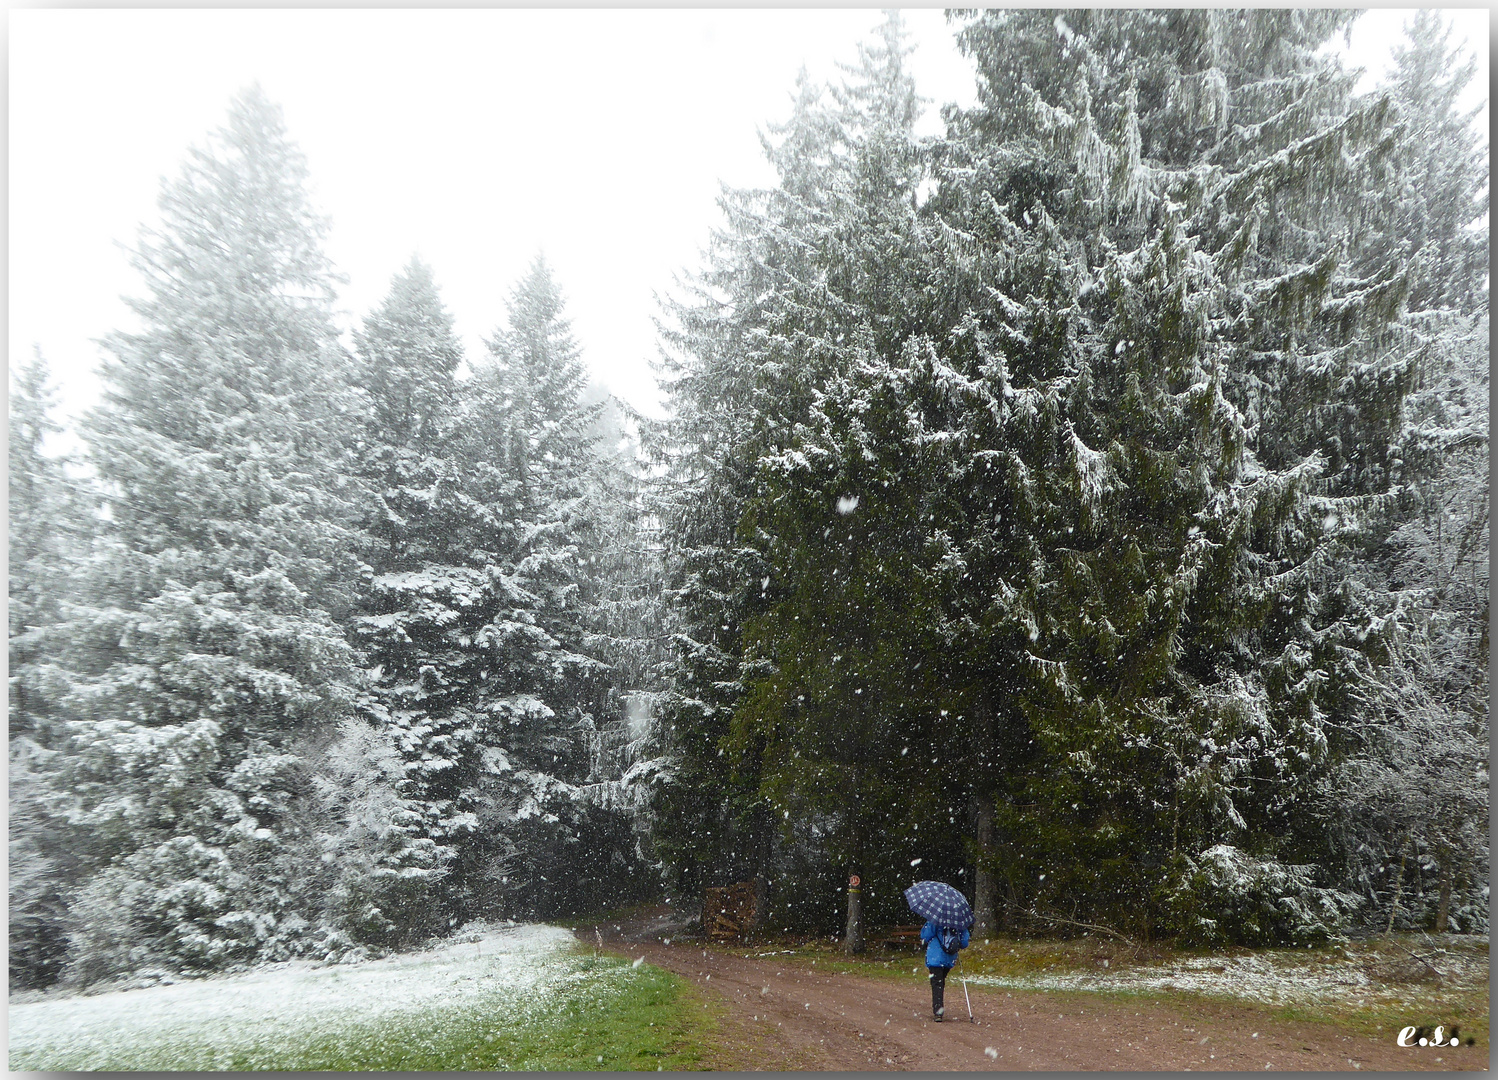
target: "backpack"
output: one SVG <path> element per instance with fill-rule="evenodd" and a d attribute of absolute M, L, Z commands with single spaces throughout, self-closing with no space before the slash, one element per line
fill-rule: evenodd
<path fill-rule="evenodd" d="M 960 940 L 961 935 L 959 931 L 948 927 L 939 927 L 939 940 L 942 950 L 950 955 L 956 955 L 961 947 Z"/>

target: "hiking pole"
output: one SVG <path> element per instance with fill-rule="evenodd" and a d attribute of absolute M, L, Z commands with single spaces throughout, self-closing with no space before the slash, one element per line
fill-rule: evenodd
<path fill-rule="evenodd" d="M 973 1015 L 971 1007 L 970 996 L 969 997 L 965 977 L 962 981 L 964 988 L 964 993 L 968 1011 L 969 1012 L 970 1022 L 976 1023 L 975 1017 Z"/>

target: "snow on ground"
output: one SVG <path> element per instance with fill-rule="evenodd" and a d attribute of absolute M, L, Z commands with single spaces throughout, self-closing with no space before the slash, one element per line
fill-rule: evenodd
<path fill-rule="evenodd" d="M 576 973 L 575 958 L 566 955 L 576 943 L 570 931 L 546 925 L 496 926 L 450 939 L 435 949 L 349 965 L 320 966 L 298 961 L 241 974 L 139 989 L 51 999 L 9 1006 L 10 1068 L 84 1071 L 120 1062 L 120 1051 L 140 1052 L 163 1067 L 211 1069 L 231 1052 L 337 1036 L 339 1032 L 397 1014 L 414 1015 L 478 1006 L 497 1023 L 520 1022 L 541 1013 L 546 1001 L 569 984 Z"/>
<path fill-rule="evenodd" d="M 1385 1000 L 1399 1001 L 1409 994 L 1409 987 L 1372 976 L 1356 954 L 1333 957 L 1290 949 L 1270 949 L 1247 954 L 1183 958 L 1172 962 L 1095 972 L 1043 973 L 1019 976 L 976 976 L 966 979 L 971 984 L 1008 988 L 1124 992 L 1181 991 L 1216 997 L 1285 1005 L 1330 1002 L 1368 1003 Z M 1456 984 L 1486 978 L 1486 963 L 1474 966 L 1455 956 L 1445 962 Z"/>
<path fill-rule="evenodd" d="M 1279 965 L 1272 956 L 1259 955 L 1232 957 L 1209 957 L 1185 959 L 1169 965 L 1147 966 L 1115 972 L 1038 974 L 1015 977 L 979 976 L 967 979 L 970 984 L 1018 988 L 1101 991 L 1150 991 L 1173 990 L 1252 999 L 1280 1004 L 1324 1000 L 1341 1000 L 1371 986 L 1364 972 L 1352 968 L 1324 971 Z"/>

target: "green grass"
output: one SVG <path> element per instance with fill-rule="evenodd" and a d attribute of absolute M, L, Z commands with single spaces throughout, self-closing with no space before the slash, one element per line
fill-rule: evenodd
<path fill-rule="evenodd" d="M 653 967 L 629 968 L 612 957 L 582 960 L 583 969 L 628 971 L 622 986 L 585 979 L 576 992 L 521 1024 L 495 1025 L 480 1014 L 416 1016 L 399 1025 L 385 1024 L 334 1039 L 311 1041 L 284 1062 L 231 1064 L 228 1069 L 452 1071 L 497 1070 L 550 1071 L 577 1070 L 685 1070 L 701 1064 L 701 1048 L 708 1044 L 717 1018 L 701 1008 L 679 977 Z"/>
<path fill-rule="evenodd" d="M 1229 985 L 1211 990 L 1118 987 L 1084 991 L 1100 997 L 1171 1002 L 1200 1009 L 1218 1005 L 1244 1006 L 1277 1020 L 1333 1024 L 1340 1029 L 1389 1040 L 1404 1026 L 1459 1024 L 1464 1043 L 1471 1036 L 1479 1046 L 1489 1045 L 1489 1019 L 1486 948 L 1479 940 L 1448 936 L 1442 943 L 1449 955 L 1439 960 L 1454 976 L 1443 982 L 1410 958 L 1409 951 L 1431 953 L 1435 945 L 1425 935 L 1403 934 L 1387 939 L 1332 943 L 1309 949 L 1179 948 L 1161 943 L 1138 947 L 1094 939 L 1048 940 L 997 938 L 964 954 L 968 975 L 988 975 L 1012 981 L 1012 989 L 1022 990 L 1026 981 L 1052 975 L 1085 974 L 1099 977 L 1107 972 L 1124 980 L 1132 973 L 1157 965 L 1254 957 L 1270 962 L 1288 984 L 1323 973 L 1360 972 L 1370 981 L 1338 995 L 1291 1002 L 1264 1001 Z M 1463 954 L 1470 959 L 1465 965 L 1456 962 Z M 1043 991 L 1053 997 L 1058 991 L 1048 988 Z"/>
<path fill-rule="evenodd" d="M 1334 1024 L 1350 1031 L 1390 1040 L 1405 1026 L 1445 1027 L 1449 1033 L 1453 1023 L 1458 1026 L 1464 1044 L 1469 1037 L 1475 1039 L 1475 1046 L 1489 1046 L 1489 998 L 1486 990 L 1465 989 L 1440 991 L 1420 996 L 1414 1006 L 1379 1003 L 1356 1007 L 1338 1003 L 1286 1006 L 1264 1010 L 1276 1019 Z"/>
<path fill-rule="evenodd" d="M 574 994 L 552 1005 L 547 1015 L 529 1017 L 525 1023 L 499 1026 L 476 1014 L 411 1018 L 407 1023 L 358 1032 L 357 1036 L 310 1042 L 284 1063 L 261 1064 L 260 1068 L 307 1070 L 467 1071 L 484 1070 L 560 1071 L 565 1070 L 685 1070 L 701 1065 L 701 1047 L 710 1044 L 717 1017 L 703 1008 L 679 977 L 650 966 L 631 970 L 613 957 L 582 961 L 598 970 L 629 971 L 622 985 L 609 986 L 587 979 Z M 229 1065 L 234 1070 L 256 1067 L 247 1063 Z"/>
<path fill-rule="evenodd" d="M 711 1047 L 723 1009 L 710 1007 L 677 976 L 647 965 L 635 967 L 614 958 L 573 955 L 557 962 L 568 971 L 562 989 L 545 994 L 533 1006 L 517 1009 L 513 998 L 471 997 L 457 1005 L 386 1014 L 376 1022 L 345 1019 L 309 1023 L 305 1029 L 225 1040 L 223 1032 L 196 1034 L 177 1027 L 153 1037 L 148 1031 L 133 1033 L 102 1048 L 96 1039 L 78 1054 L 59 1048 L 11 1049 L 11 1070 L 287 1071 L 684 1070 L 703 1067 L 704 1048 Z"/>

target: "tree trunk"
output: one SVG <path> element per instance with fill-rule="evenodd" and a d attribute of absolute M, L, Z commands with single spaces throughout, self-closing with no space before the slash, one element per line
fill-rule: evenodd
<path fill-rule="evenodd" d="M 994 839 L 995 796 L 989 786 L 994 782 L 999 752 L 994 710 L 988 684 L 980 685 L 973 711 L 974 726 L 970 759 L 969 783 L 971 816 L 976 842 L 973 885 L 974 922 L 971 935 L 975 940 L 992 938 L 997 930 L 997 882 L 989 861 L 993 853 Z"/>
<path fill-rule="evenodd" d="M 861 802 L 863 769 L 861 760 L 853 769 L 852 814 L 852 854 L 848 893 L 847 920 L 844 943 L 844 951 L 849 954 L 861 953 L 864 949 L 863 920 L 861 906 L 861 880 L 858 873 L 864 862 L 866 831 L 866 824 L 863 818 Z"/>
<path fill-rule="evenodd" d="M 864 940 L 861 904 L 861 887 L 850 883 L 848 890 L 847 913 L 847 920 L 844 944 L 844 951 L 849 954 L 861 953 L 864 949 Z"/>
<path fill-rule="evenodd" d="M 748 928 L 751 933 L 759 931 L 765 921 L 768 892 L 768 882 L 773 856 L 773 826 L 766 820 L 760 820 L 756 832 L 756 871 L 753 876 L 754 896 L 754 912 Z"/>
<path fill-rule="evenodd" d="M 1435 932 L 1439 934 L 1447 932 L 1450 903 L 1453 879 L 1453 872 L 1450 860 L 1443 860 L 1441 864 L 1441 874 L 1435 923 Z"/>
<path fill-rule="evenodd" d="M 1392 930 L 1399 903 L 1402 890 L 1404 873 L 1406 864 L 1407 848 L 1402 853 L 1389 921 L 1386 931 L 1386 937 L 1392 934 Z"/>
<path fill-rule="evenodd" d="M 996 910 L 997 892 L 995 875 L 986 862 L 993 849 L 994 802 L 992 796 L 981 794 L 975 797 L 977 854 L 974 882 L 974 910 L 975 920 L 972 930 L 973 939 L 987 939 L 995 936 L 997 929 Z"/>

